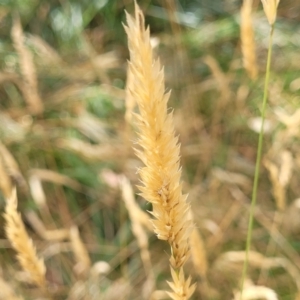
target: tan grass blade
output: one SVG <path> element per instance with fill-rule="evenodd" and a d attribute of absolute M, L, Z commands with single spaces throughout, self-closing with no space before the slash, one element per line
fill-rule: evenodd
<path fill-rule="evenodd" d="M 51 170 L 43 169 L 31 169 L 29 173 L 30 177 L 36 177 L 41 181 L 51 182 L 57 184 L 66 186 L 76 191 L 81 192 L 83 188 L 81 184 L 77 181 L 67 176 Z"/>
<path fill-rule="evenodd" d="M 269 172 L 270 179 L 272 184 L 272 189 L 273 193 L 276 203 L 277 208 L 281 211 L 285 210 L 286 206 L 286 193 L 285 186 L 282 185 L 279 180 L 279 169 L 276 164 L 275 164 L 269 160 L 265 159 L 264 164 L 265 166 Z"/>
<path fill-rule="evenodd" d="M 225 106 L 228 102 L 230 100 L 231 92 L 229 84 L 228 74 L 227 76 L 221 69 L 219 64 L 215 58 L 209 55 L 204 58 L 204 61 L 210 69 L 219 87 L 221 92 L 221 96 L 222 100 L 220 106 Z"/>
<path fill-rule="evenodd" d="M 75 270 L 77 274 L 87 274 L 91 267 L 91 261 L 87 250 L 80 237 L 78 229 L 75 225 L 70 230 L 70 238 L 71 244 L 75 258 L 77 263 L 75 266 Z"/>
<path fill-rule="evenodd" d="M 37 35 L 32 35 L 32 34 L 28 36 L 28 41 L 30 45 L 34 47 L 35 52 L 40 56 L 43 63 L 43 64 L 51 66 L 55 65 L 59 65 L 60 66 L 64 63 L 62 59 L 56 50 L 50 46 L 47 42 Z"/>
<path fill-rule="evenodd" d="M 155 232 L 159 239 L 168 241 L 171 247 L 171 254 L 170 263 L 172 267 L 172 275 L 173 281 L 170 285 L 174 292 L 169 295 L 174 299 L 188 299 L 196 287 L 190 286 L 191 278 L 186 280 L 182 268 L 189 256 L 189 237 L 193 227 L 189 215 L 190 207 L 186 200 L 187 196 L 182 194 L 181 171 L 179 161 L 180 146 L 175 135 L 173 115 L 168 112 L 167 102 L 171 93 L 165 93 L 164 74 L 159 62 L 153 59 L 153 53 L 150 41 L 150 28 L 145 29 L 143 13 L 136 3 L 135 8 L 135 18 L 127 14 L 127 24 L 125 28 L 128 38 L 128 45 L 130 53 L 130 60 L 129 67 L 134 77 L 131 93 L 138 105 L 140 114 L 135 116 L 139 130 L 139 138 L 138 143 L 143 150 L 135 150 L 145 166 L 139 172 L 143 186 L 139 187 L 144 198 L 152 204 L 153 209 L 151 213 L 154 217 L 153 223 Z"/>
<path fill-rule="evenodd" d="M 59 139 L 57 142 L 57 146 L 64 149 L 71 151 L 87 159 L 94 160 L 106 160 L 111 158 L 115 158 L 117 156 L 124 156 L 124 152 L 121 147 L 114 146 L 110 143 L 111 144 L 102 144 L 96 145 L 88 143 L 78 139 L 72 138 L 66 139 Z"/>
<path fill-rule="evenodd" d="M 286 187 L 290 181 L 292 176 L 293 168 L 293 157 L 291 152 L 286 150 L 284 150 L 280 153 L 281 163 L 279 175 L 279 181 L 282 186 Z"/>
<path fill-rule="evenodd" d="M 244 0 L 241 10 L 241 22 L 240 27 L 241 47 L 243 58 L 243 64 L 246 71 L 251 79 L 253 80 L 257 78 L 258 70 L 256 58 L 256 53 L 255 40 L 252 21 L 252 10 L 253 0 Z"/>
<path fill-rule="evenodd" d="M 220 182 L 231 185 L 236 185 L 243 188 L 247 189 L 251 188 L 251 183 L 250 179 L 246 176 L 242 174 L 233 172 L 226 171 L 220 168 L 216 168 L 216 167 L 212 169 L 212 176 L 220 181 Z"/>
<path fill-rule="evenodd" d="M 44 223 L 42 222 L 34 211 L 29 211 L 25 213 L 26 220 L 30 223 L 30 224 L 35 231 L 42 239 L 50 241 L 59 241 L 67 239 L 69 236 L 69 230 L 65 229 L 59 229 L 47 230 L 45 227 Z"/>
<path fill-rule="evenodd" d="M 154 286 L 154 277 L 150 254 L 149 249 L 148 237 L 140 221 L 142 219 L 140 216 L 145 213 L 141 211 L 139 207 L 135 201 L 132 187 L 128 179 L 124 176 L 120 178 L 120 185 L 122 192 L 122 198 L 125 203 L 125 205 L 130 217 L 132 227 L 132 231 L 137 240 L 140 250 L 141 256 L 145 271 L 147 275 L 148 280 L 147 281 L 147 286 L 148 288 L 146 293 L 145 298 L 149 298 L 149 294 L 152 293 Z M 148 214 L 145 219 L 148 225 L 150 224 Z"/>
<path fill-rule="evenodd" d="M 35 67 L 34 65 L 33 58 L 31 53 L 25 45 L 25 39 L 20 20 L 19 16 L 15 15 L 12 29 L 11 34 L 14 46 L 18 54 L 20 67 L 23 78 L 22 92 L 27 103 L 29 109 L 32 114 L 39 114 L 43 112 L 43 104 L 39 95 L 38 90 L 38 85 Z"/>
<path fill-rule="evenodd" d="M 285 258 L 279 257 L 267 257 L 258 252 L 254 251 L 249 251 L 249 265 L 254 268 L 258 268 L 268 270 L 274 268 L 284 268 L 290 276 L 294 280 L 297 287 L 298 291 L 300 291 L 300 273 L 298 268 L 289 260 Z M 238 264 L 242 265 L 245 259 L 245 251 L 230 251 L 225 253 L 224 253 L 219 257 L 215 263 L 215 267 L 219 270 L 219 269 L 223 271 L 232 266 L 230 265 Z"/>
<path fill-rule="evenodd" d="M 269 171 L 269 175 L 272 185 L 273 194 L 275 198 L 276 202 L 277 208 L 281 211 L 285 210 L 286 206 L 286 193 L 287 187 L 291 179 L 293 170 L 293 157 L 291 152 L 287 150 L 282 150 L 284 151 L 279 152 L 279 163 L 277 164 L 273 163 L 271 160 L 265 159 L 264 164 L 268 171 Z"/>
<path fill-rule="evenodd" d="M 20 215 L 17 211 L 17 200 L 16 189 L 13 189 L 10 198 L 7 199 L 7 202 L 4 217 L 6 221 L 5 232 L 6 230 L 6 235 L 17 253 L 17 257 L 24 271 L 28 273 L 33 283 L 40 287 L 45 287 L 46 283 L 45 275 L 46 269 L 43 259 L 38 258 L 32 239 L 28 235 Z"/>
<path fill-rule="evenodd" d="M 201 277 L 201 278 L 205 280 L 206 278 L 208 268 L 208 264 L 206 252 L 202 238 L 197 228 L 195 227 L 190 237 L 190 241 L 191 255 L 195 270 Z"/>
<path fill-rule="evenodd" d="M 131 219 L 132 220 L 139 223 L 149 230 L 149 231 L 153 232 L 153 228 L 149 215 L 144 212 L 135 201 L 132 187 L 129 181 L 125 176 L 121 176 L 120 179 L 120 184 L 122 192 L 123 199 Z"/>
<path fill-rule="evenodd" d="M 7 199 L 11 195 L 12 189 L 12 184 L 11 179 L 8 174 L 4 164 L 3 158 L 2 158 L 0 154 L 0 179 L 1 177 L 0 184 L 0 189 L 3 194 L 4 198 Z"/>
<path fill-rule="evenodd" d="M 29 177 L 29 185 L 31 194 L 33 199 L 35 203 L 38 207 L 40 209 L 44 209 L 46 206 L 47 208 L 47 202 L 45 193 L 43 188 L 42 183 L 39 177 L 33 174 L 30 174 Z"/>
<path fill-rule="evenodd" d="M 16 183 L 18 183 L 21 187 L 26 188 L 27 186 L 27 184 L 20 170 L 19 166 L 17 162 L 13 156 L 10 152 L 5 145 L 0 142 L 0 156 L 2 156 L 3 162 L 8 173 L 8 175 L 12 177 Z"/>

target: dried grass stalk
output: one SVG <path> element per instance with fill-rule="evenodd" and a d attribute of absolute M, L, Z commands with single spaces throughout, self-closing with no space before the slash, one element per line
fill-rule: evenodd
<path fill-rule="evenodd" d="M 215 58 L 209 55 L 208 54 L 205 58 L 204 56 L 204 61 L 210 69 L 212 73 L 213 77 L 214 77 L 219 88 L 221 93 L 221 100 L 220 107 L 224 107 L 228 102 L 231 98 L 231 94 L 229 78 L 227 74 L 224 73 L 219 64 Z"/>
<path fill-rule="evenodd" d="M 2 156 L 3 162 L 9 176 L 11 176 L 21 187 L 26 188 L 27 186 L 27 184 L 20 170 L 19 166 L 17 162 L 9 150 L 8 150 L 6 146 L 0 142 L 0 156 Z"/>
<path fill-rule="evenodd" d="M 204 243 L 200 234 L 196 228 L 193 229 L 190 239 L 190 245 L 192 257 L 192 259 L 196 272 L 200 275 L 202 279 L 206 279 L 207 269 L 208 269 L 208 265 L 205 247 L 204 248 Z"/>
<path fill-rule="evenodd" d="M 153 223 L 155 232 L 159 239 L 168 241 L 171 247 L 171 254 L 170 263 L 172 267 L 172 275 L 174 282 L 170 284 L 174 292 L 169 295 L 174 299 L 188 299 L 196 287 L 190 286 L 191 278 L 185 280 L 182 268 L 189 256 L 190 252 L 188 239 L 193 228 L 189 215 L 190 207 L 186 200 L 187 196 L 182 194 L 181 172 L 179 161 L 180 146 L 174 132 L 173 114 L 167 112 L 167 104 L 170 94 L 165 92 L 163 71 L 158 60 L 154 60 L 150 40 L 150 33 L 149 28 L 145 29 L 143 13 L 136 4 L 135 9 L 135 19 L 127 13 L 127 24 L 125 28 L 128 38 L 130 57 L 129 67 L 134 79 L 130 92 L 137 102 L 140 113 L 136 118 L 139 131 L 139 138 L 138 143 L 143 150 L 136 149 L 136 153 L 146 166 L 139 171 L 143 185 L 139 187 L 142 196 L 148 201 L 152 203 L 153 210 L 151 213 L 154 217 Z"/>
<path fill-rule="evenodd" d="M 284 149 L 280 155 L 281 157 L 281 166 L 279 176 L 279 180 L 280 184 L 286 187 L 290 181 L 292 176 L 293 166 L 293 157 L 291 152 Z"/>
<path fill-rule="evenodd" d="M 123 199 L 131 219 L 132 220 L 139 223 L 149 230 L 153 232 L 153 228 L 149 215 L 142 210 L 137 203 L 134 198 L 132 187 L 129 181 L 126 177 L 122 176 L 120 179 L 120 184 L 122 192 Z"/>
<path fill-rule="evenodd" d="M 272 190 L 276 203 L 277 209 L 281 211 L 285 210 L 286 206 L 286 190 L 285 186 L 280 183 L 279 178 L 279 169 L 276 164 L 266 159 L 264 162 L 265 167 L 266 167 L 269 172 L 269 176 L 272 184 Z"/>
<path fill-rule="evenodd" d="M 6 199 L 10 196 L 12 189 L 12 183 L 10 178 L 5 167 L 4 162 L 0 154 L 0 190 L 2 191 L 3 195 L 5 198 Z"/>
<path fill-rule="evenodd" d="M 33 114 L 39 114 L 43 112 L 43 104 L 39 95 L 38 90 L 38 86 L 36 72 L 33 60 L 32 54 L 25 45 L 24 39 L 24 35 L 21 24 L 20 19 L 18 15 L 15 15 L 11 34 L 14 46 L 18 54 L 20 67 L 23 78 L 22 92 L 29 108 L 30 112 Z"/>
<path fill-rule="evenodd" d="M 35 248 L 31 239 L 28 235 L 25 228 L 24 224 L 20 215 L 17 211 L 17 202 L 16 189 L 13 189 L 11 196 L 7 200 L 7 202 L 4 217 L 6 221 L 6 235 L 17 253 L 17 257 L 22 267 L 29 275 L 33 283 L 40 287 L 45 287 L 46 283 L 45 277 L 46 269 L 43 259 L 38 258 Z"/>
<path fill-rule="evenodd" d="M 26 219 L 38 235 L 42 238 L 49 241 L 60 241 L 69 238 L 69 230 L 65 229 L 58 229 L 48 230 L 46 229 L 44 224 L 34 211 L 29 211 L 25 213 L 25 215 Z"/>
<path fill-rule="evenodd" d="M 151 261 L 149 249 L 148 237 L 143 227 L 143 223 L 140 222 L 141 218 L 140 215 L 145 213 L 139 209 L 139 207 L 135 201 L 133 192 L 132 187 L 128 179 L 124 175 L 120 180 L 120 185 L 122 192 L 122 197 L 124 201 L 131 220 L 132 227 L 132 231 L 137 240 L 140 250 L 141 256 L 145 271 L 147 275 L 148 280 L 147 281 L 149 289 L 147 294 L 152 293 L 154 285 L 154 276 Z M 149 218 L 147 214 L 144 219 L 149 222 Z M 146 298 L 150 298 L 148 294 Z"/>
<path fill-rule="evenodd" d="M 264 10 L 269 23 L 271 26 L 275 23 L 277 15 L 277 8 L 280 1 L 281 0 L 261 0 L 263 5 L 263 8 Z"/>
<path fill-rule="evenodd" d="M 91 267 L 91 261 L 87 250 L 80 237 L 78 229 L 75 225 L 70 230 L 70 238 L 71 244 L 75 257 L 77 264 L 75 267 L 75 272 L 76 270 L 78 274 L 87 274 Z"/>
<path fill-rule="evenodd" d="M 256 51 L 254 34 L 252 20 L 252 10 L 253 0 L 244 0 L 241 10 L 241 22 L 240 26 L 241 26 L 240 30 L 241 38 L 241 47 L 243 58 L 243 64 L 246 71 L 251 79 L 253 80 L 257 78 L 258 71 L 256 57 Z"/>
<path fill-rule="evenodd" d="M 254 268 L 258 268 L 267 270 L 275 268 L 284 268 L 290 276 L 294 280 L 297 287 L 298 291 L 300 291 L 300 273 L 298 269 L 293 262 L 286 258 L 278 257 L 267 257 L 260 253 L 253 251 L 249 251 L 249 265 Z M 230 252 L 223 253 L 216 261 L 214 266 L 219 270 L 225 271 L 224 270 L 228 269 L 235 264 L 240 264 L 244 262 L 245 258 L 245 251 L 228 251 Z"/>

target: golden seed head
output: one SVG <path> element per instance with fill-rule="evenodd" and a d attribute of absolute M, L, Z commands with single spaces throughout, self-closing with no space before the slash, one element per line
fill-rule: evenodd
<path fill-rule="evenodd" d="M 280 1 L 281 0 L 261 0 L 263 5 L 263 8 L 267 17 L 268 21 L 271 26 L 275 23 L 277 14 L 277 8 Z"/>

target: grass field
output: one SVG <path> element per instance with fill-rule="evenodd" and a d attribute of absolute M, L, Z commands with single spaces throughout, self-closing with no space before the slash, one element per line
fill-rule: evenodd
<path fill-rule="evenodd" d="M 259 136 L 270 26 L 259 0 L 242 10 L 243 1 L 221 0 L 137 1 L 145 16 L 145 24 L 150 27 L 153 54 L 163 65 L 165 85 L 156 93 L 172 91 L 166 111 L 160 107 L 153 116 L 158 121 L 160 112 L 173 113 L 174 128 L 180 147 L 180 157 L 171 157 L 177 148 L 175 140 L 169 139 L 173 132 L 166 134 L 168 141 L 150 150 L 144 161 L 152 166 L 151 157 L 156 156 L 155 173 L 143 176 L 143 162 L 136 156 L 134 148 L 147 149 L 149 142 L 141 143 L 141 127 L 148 122 L 144 114 L 141 123 L 137 122 L 136 114 L 143 111 L 131 89 L 143 87 L 127 68 L 129 59 L 133 60 L 142 55 L 138 50 L 130 58 L 127 36 L 123 25 L 127 23 L 125 11 L 134 16 L 134 4 L 132 0 L 93 1 L 0 0 L 0 299 L 111 300 L 170 299 L 168 282 L 175 282 L 180 276 L 179 256 L 184 262 L 185 281 L 191 275 L 191 284 L 196 283 L 196 289 L 191 297 L 172 299 L 237 299 L 300 300 L 300 106 L 299 1 L 280 1 L 273 39 L 273 49 L 263 136 L 262 160 L 260 164 L 256 206 L 254 210 L 251 249 L 248 255 L 248 266 L 242 298 L 240 293 Z M 176 216 L 190 204 L 192 214 L 185 214 L 182 228 L 195 228 L 188 243 L 190 250 L 189 260 L 176 254 L 177 247 L 158 225 L 154 231 L 148 211 L 155 210 L 156 202 L 143 199 L 147 193 L 137 187 L 145 184 L 145 178 L 155 178 L 164 160 L 162 156 L 174 164 L 181 160 L 177 178 L 183 194 L 188 194 L 187 205 L 177 211 Z M 156 192 L 162 199 L 167 185 L 163 182 Z M 178 244 L 180 254 L 185 253 L 185 245 L 182 240 Z M 167 121 L 159 131 L 165 133 Z M 163 155 L 154 151 L 164 148 Z M 157 129 L 155 121 L 150 128 Z M 170 243 L 157 239 L 157 235 Z"/>

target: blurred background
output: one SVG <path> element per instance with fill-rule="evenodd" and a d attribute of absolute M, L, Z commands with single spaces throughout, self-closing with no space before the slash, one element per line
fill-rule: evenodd
<path fill-rule="evenodd" d="M 71 1 L 21 0 L 0 0 L 0 190 L 0 278 L 24 299 L 169 299 L 161 290 L 170 290 L 165 280 L 170 280 L 168 261 L 168 245 L 156 238 L 147 224 L 142 227 L 149 244 L 141 244 L 131 228 L 138 222 L 130 213 L 135 201 L 143 211 L 152 209 L 136 192 L 139 181 L 137 169 L 143 166 L 132 150 L 138 135 L 130 112 L 137 110 L 125 91 L 128 54 L 126 35 L 122 24 L 126 23 L 125 11 L 133 13 L 134 5 L 132 0 L 75 0 Z M 153 48 L 164 67 L 167 90 L 172 90 L 169 106 L 174 110 L 176 128 L 181 145 L 184 191 L 188 193 L 199 235 L 193 256 L 187 267 L 198 287 L 192 299 L 236 299 L 243 262 L 256 155 L 266 58 L 268 47 L 269 26 L 259 0 L 253 0 L 252 13 L 242 14 L 242 0 L 182 0 L 148 1 L 138 1 L 145 14 L 146 24 L 150 25 Z M 300 88 L 300 1 L 284 0 L 279 6 L 274 41 L 272 67 L 262 163 L 247 286 L 256 296 L 248 299 L 300 299 L 300 185 L 300 108 L 299 104 Z M 27 229 L 47 267 L 48 295 L 44 295 L 30 283 L 15 258 L 15 254 L 5 236 L 3 212 L 10 189 L 17 185 L 19 209 Z M 78 251 L 69 235 L 69 228 L 78 228 L 77 237 L 84 250 Z M 150 253 L 151 261 L 145 258 L 145 251 Z"/>

